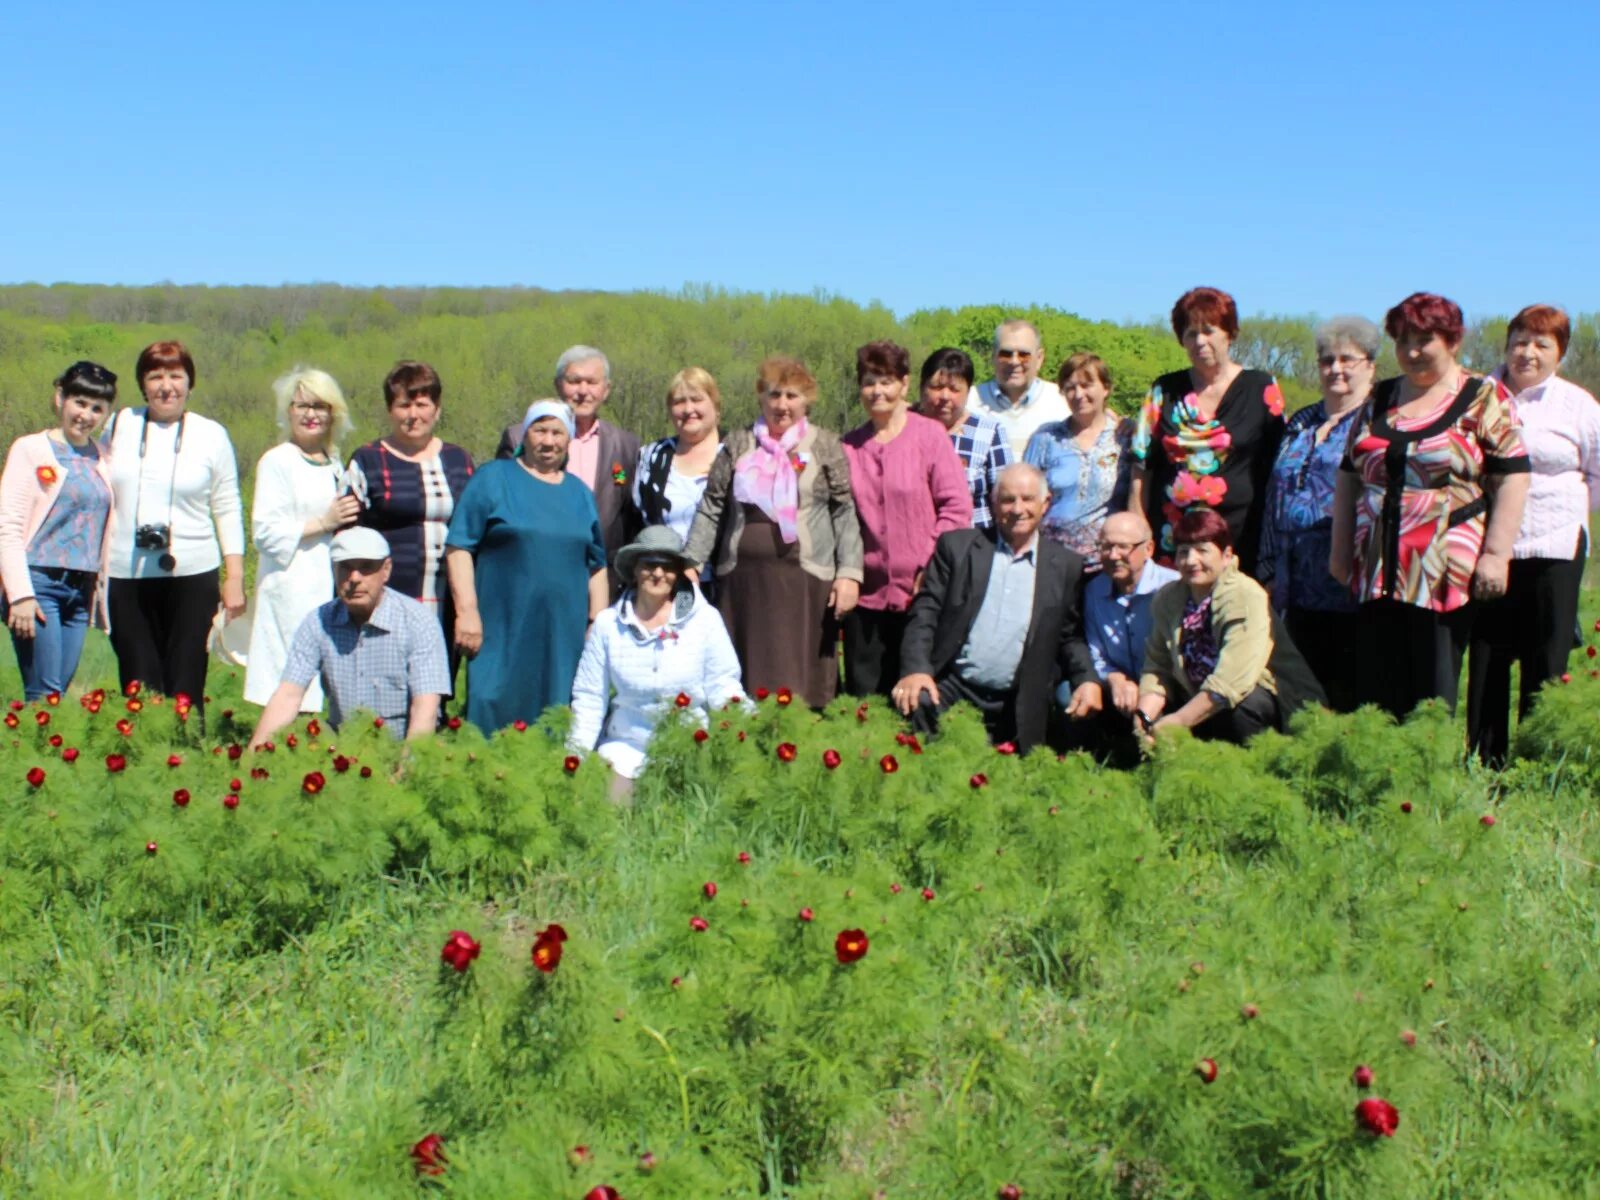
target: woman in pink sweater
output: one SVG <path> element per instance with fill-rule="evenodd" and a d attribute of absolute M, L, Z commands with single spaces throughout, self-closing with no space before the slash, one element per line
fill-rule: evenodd
<path fill-rule="evenodd" d="M 55 381 L 54 405 L 59 420 L 55 428 L 21 437 L 12 444 L 0 477 L 0 590 L 28 701 L 65 692 L 75 673 L 92 612 L 104 614 L 104 567 L 112 503 L 108 460 L 94 440 L 116 398 L 116 375 L 96 363 L 79 361 Z"/>
<path fill-rule="evenodd" d="M 852 489 L 864 547 L 864 579 L 857 608 L 844 619 L 845 689 L 855 695 L 888 694 L 901 675 L 900 646 L 911 602 L 940 534 L 970 527 L 973 505 L 963 466 L 943 425 L 909 409 L 909 353 L 891 341 L 874 341 L 857 350 L 857 386 L 869 420 L 840 439 L 849 463 Z"/>

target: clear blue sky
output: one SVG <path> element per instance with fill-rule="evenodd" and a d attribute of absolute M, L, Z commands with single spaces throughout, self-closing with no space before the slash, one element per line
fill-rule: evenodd
<path fill-rule="evenodd" d="M 476 3 L 78 4 L 20 0 L 0 20 L 8 51 L 0 141 L 0 281 L 448 284 L 632 290 L 708 283 L 751 291 L 827 291 L 899 310 L 979 302 L 1044 303 L 1112 320 L 1160 315 L 1183 288 L 1205 281 L 1232 290 L 1245 312 L 1380 312 L 1412 289 L 1440 290 L 1480 316 L 1543 300 L 1600 310 L 1600 5 L 1226 3 L 968 4 L 924 3 Z"/>

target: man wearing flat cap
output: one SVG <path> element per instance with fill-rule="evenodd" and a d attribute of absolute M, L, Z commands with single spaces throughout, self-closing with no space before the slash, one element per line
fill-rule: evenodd
<path fill-rule="evenodd" d="M 291 644 L 283 679 L 266 705 L 249 744 L 257 748 L 297 717 L 301 700 L 312 680 L 320 676 L 327 697 L 329 724 L 338 729 L 347 713 L 365 709 L 376 714 L 395 737 L 417 738 L 434 732 L 441 700 L 450 690 L 445 643 L 437 618 L 419 602 L 387 587 L 391 566 L 389 544 L 377 530 L 354 526 L 338 533 L 331 544 L 336 597 L 311 612 L 298 627 Z"/>

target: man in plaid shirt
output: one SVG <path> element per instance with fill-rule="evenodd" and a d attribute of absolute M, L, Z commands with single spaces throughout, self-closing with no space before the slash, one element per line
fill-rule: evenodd
<path fill-rule="evenodd" d="M 960 349 L 946 348 L 935 351 L 922 365 L 919 412 L 942 423 L 951 436 L 956 453 L 963 463 L 973 503 L 972 526 L 981 529 L 991 528 L 993 521 L 989 503 L 1003 469 L 1014 461 L 1006 433 L 992 416 L 967 410 L 967 398 L 976 373 L 971 357 Z"/>

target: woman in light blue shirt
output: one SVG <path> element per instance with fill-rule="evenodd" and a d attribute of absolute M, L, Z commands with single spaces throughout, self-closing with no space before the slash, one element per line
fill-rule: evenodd
<path fill-rule="evenodd" d="M 1040 533 L 1084 557 L 1086 573 L 1099 570 L 1099 534 L 1107 517 L 1127 506 L 1131 464 L 1129 452 L 1130 427 L 1105 407 L 1111 390 L 1111 376 L 1105 362 L 1095 355 L 1081 352 L 1064 361 L 1057 377 L 1071 414 L 1067 420 L 1043 425 L 1028 441 L 1023 460 L 1039 468 L 1046 477 L 1051 495 Z"/>

